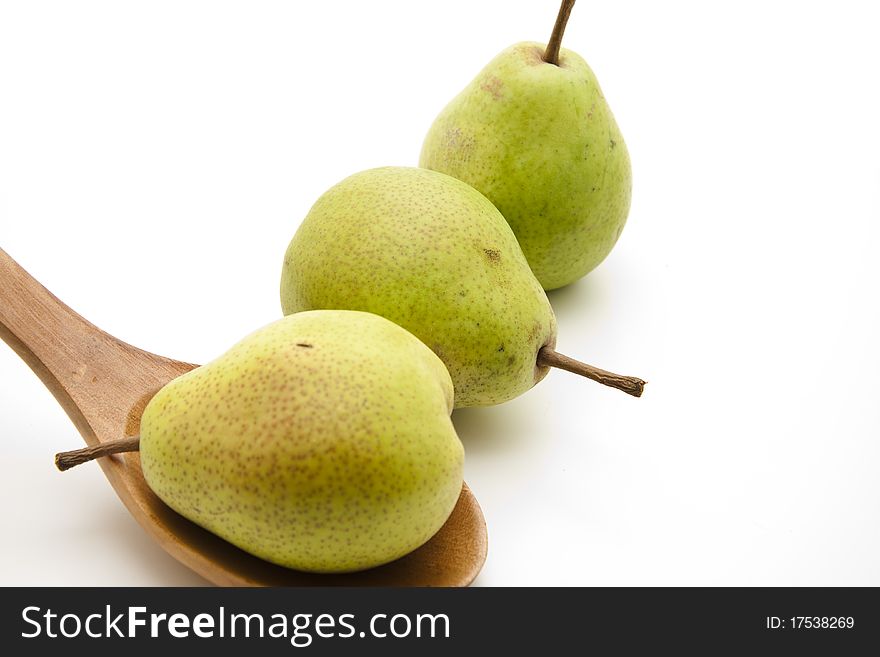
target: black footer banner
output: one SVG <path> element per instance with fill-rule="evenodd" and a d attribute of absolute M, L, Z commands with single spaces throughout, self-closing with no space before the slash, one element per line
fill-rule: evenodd
<path fill-rule="evenodd" d="M 219 654 L 292 655 L 357 655 L 542 654 L 627 654 L 634 650 L 674 654 L 717 654 L 739 649 L 805 654 L 880 654 L 880 604 L 875 588 L 720 589 L 655 588 L 583 589 L 512 588 L 452 590 L 406 589 L 136 589 L 0 588 L 0 652 L 6 655 L 49 654 L 50 649 L 94 656 L 165 655 Z"/>

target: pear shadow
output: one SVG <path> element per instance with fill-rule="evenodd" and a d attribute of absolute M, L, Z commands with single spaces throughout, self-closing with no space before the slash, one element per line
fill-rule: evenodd
<path fill-rule="evenodd" d="M 592 272 L 587 276 L 564 287 L 546 292 L 559 322 L 571 321 L 597 310 L 606 304 L 608 288 L 604 276 L 599 272 Z"/>
<path fill-rule="evenodd" d="M 530 412 L 528 403 L 510 403 L 497 406 L 456 409 L 452 415 L 452 421 L 458 435 L 465 447 L 468 457 L 474 457 L 501 452 L 509 453 L 534 449 L 541 442 L 538 429 L 539 423 L 536 418 L 536 413 Z"/>

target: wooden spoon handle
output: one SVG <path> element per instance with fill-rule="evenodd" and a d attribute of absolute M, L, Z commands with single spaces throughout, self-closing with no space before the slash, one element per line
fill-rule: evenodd
<path fill-rule="evenodd" d="M 73 394 L 84 372 L 84 364 L 88 361 L 87 346 L 100 331 L 60 301 L 30 275 L 4 251 L 0 248 L 0 337 L 30 366 L 56 398 L 89 442 L 88 436 L 94 432 L 77 406 Z"/>
<path fill-rule="evenodd" d="M 193 366 L 150 354 L 125 343 L 100 330 L 63 303 L 31 276 L 4 251 L 0 248 L 0 338 L 10 345 L 41 379 L 69 415 L 89 445 L 119 437 L 119 426 L 123 425 L 133 407 L 142 401 L 144 390 L 157 389 L 171 378 L 188 370 Z"/>

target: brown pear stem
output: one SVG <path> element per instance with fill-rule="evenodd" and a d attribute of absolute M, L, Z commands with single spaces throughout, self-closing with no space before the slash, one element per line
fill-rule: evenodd
<path fill-rule="evenodd" d="M 571 12 L 576 0 L 562 0 L 558 15 L 551 36 L 544 53 L 543 60 L 548 63 L 558 66 L 558 61 L 562 38 Z"/>
<path fill-rule="evenodd" d="M 101 457 L 123 452 L 139 451 L 140 436 L 134 436 L 126 438 L 107 442 L 95 446 L 59 453 L 55 457 L 55 465 L 59 470 L 64 471 L 81 464 Z"/>
<path fill-rule="evenodd" d="M 544 346 L 538 353 L 537 362 L 539 366 L 554 367 L 568 371 L 586 377 L 604 385 L 618 389 L 636 397 L 641 397 L 646 382 L 636 377 L 618 375 L 589 365 L 559 353 L 549 347 Z"/>

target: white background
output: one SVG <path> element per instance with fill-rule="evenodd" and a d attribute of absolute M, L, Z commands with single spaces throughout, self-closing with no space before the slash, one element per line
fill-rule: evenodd
<path fill-rule="evenodd" d="M 650 382 L 641 401 L 558 371 L 521 398 L 499 407 L 455 412 L 454 419 L 467 451 L 466 478 L 482 504 L 490 530 L 490 551 L 480 585 L 880 585 L 880 345 L 880 258 L 880 117 L 878 11 L 869 2 L 619 2 L 582 0 L 574 9 L 564 44 L 582 54 L 595 70 L 630 147 L 635 189 L 629 223 L 611 257 L 586 279 L 550 296 L 560 322 L 559 350 Z M 198 363 L 216 357 L 242 336 L 281 315 L 277 290 L 283 251 L 319 193 L 350 173 L 380 165 L 416 165 L 422 138 L 437 112 L 501 49 L 519 40 L 547 40 L 557 1 L 167 2 L 0 2 L 0 245 L 67 303 L 110 333 L 148 350 Z M 0 344 L 0 435 L 5 463 L 0 478 L 0 584 L 197 585 L 206 583 L 156 547 L 126 512 L 96 466 L 57 473 L 52 454 L 82 444 L 78 433 L 35 375 Z"/>

